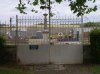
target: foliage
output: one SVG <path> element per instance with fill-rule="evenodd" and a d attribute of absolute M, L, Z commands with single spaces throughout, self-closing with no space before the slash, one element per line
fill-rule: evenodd
<path fill-rule="evenodd" d="M 90 12 L 95 11 L 97 10 L 97 6 L 95 6 L 92 8 L 91 8 L 85 3 L 87 2 L 91 1 L 90 2 L 92 1 L 94 4 L 95 0 L 74 0 L 76 1 L 71 0 L 69 6 L 70 6 L 72 11 L 74 11 L 72 12 L 77 14 L 77 16 L 81 16 L 85 14 L 89 14 Z"/>
<path fill-rule="evenodd" d="M 6 53 L 6 46 L 5 48 L 6 44 L 5 46 L 6 42 L 6 41 L 4 37 L 5 36 L 0 36 L 0 63 L 4 63 L 2 62 L 5 60 L 4 56 Z"/>
<path fill-rule="evenodd" d="M 90 32 L 90 36 L 91 50 L 91 55 L 93 63 L 100 63 L 100 29 L 95 29 Z"/>
<path fill-rule="evenodd" d="M 4 64 L 9 62 L 10 60 L 11 55 L 12 56 L 10 52 L 9 53 L 6 47 L 6 38 L 5 40 L 4 36 L 0 36 L 0 64 Z"/>
<path fill-rule="evenodd" d="M 59 37 L 56 35 L 52 35 L 51 34 L 50 39 L 55 39 Z"/>
<path fill-rule="evenodd" d="M 24 71 L 20 69 L 7 68 L 0 68 L 0 74 L 31 74 L 33 73 L 28 71 Z"/>
<path fill-rule="evenodd" d="M 6 44 L 6 40 L 5 40 L 4 36 L 0 36 L 0 49 L 4 49 Z"/>
<path fill-rule="evenodd" d="M 70 2 L 69 5 L 71 9 L 73 12 L 74 13 L 78 14 L 77 15 L 77 16 L 81 16 L 85 14 L 89 14 L 90 12 L 95 11 L 97 10 L 97 6 L 89 7 L 86 3 L 86 2 L 90 2 L 94 3 L 96 1 L 94 0 L 67 0 Z M 32 7 L 36 6 L 37 5 L 41 5 L 40 8 L 41 9 L 49 9 L 49 11 L 52 7 L 51 8 L 50 4 L 54 4 L 56 2 L 60 4 L 60 3 L 64 1 L 67 2 L 66 0 L 57 0 L 53 1 L 47 0 L 31 0 L 33 1 L 29 0 L 26 0 L 26 2 L 22 0 L 19 0 L 19 3 L 17 8 L 20 12 L 21 13 L 27 14 L 26 13 L 24 10 L 28 7 L 26 7 L 26 4 L 32 5 Z M 34 12 L 35 11 L 34 8 L 30 11 Z M 23 1 L 23 2 L 22 3 L 22 1 Z M 52 12 L 51 11 L 51 13 L 52 13 Z"/>
<path fill-rule="evenodd" d="M 100 24 L 100 23 L 96 22 L 86 22 L 88 23 L 84 23 L 84 27 L 98 27 Z"/>
<path fill-rule="evenodd" d="M 21 3 L 21 0 L 19 0 L 20 4 L 19 2 L 18 7 L 16 7 L 20 12 L 21 13 L 27 14 L 26 13 L 24 10 L 27 8 L 25 6 L 26 4 Z"/>
<path fill-rule="evenodd" d="M 90 69 L 91 69 L 91 71 L 95 74 L 100 74 L 100 65 L 92 65 Z"/>
<path fill-rule="evenodd" d="M 50 36 L 50 39 L 60 39 L 72 37 L 72 34 L 69 34 L 63 33 L 63 35 L 61 35 L 55 34 Z"/>

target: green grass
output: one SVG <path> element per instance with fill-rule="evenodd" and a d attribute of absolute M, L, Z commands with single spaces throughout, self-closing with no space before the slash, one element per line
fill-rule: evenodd
<path fill-rule="evenodd" d="M 93 65 L 91 68 L 92 72 L 95 74 L 100 74 L 100 65 Z"/>
<path fill-rule="evenodd" d="M 32 74 L 32 71 L 24 71 L 20 69 L 7 68 L 4 68 L 0 67 L 0 74 Z"/>

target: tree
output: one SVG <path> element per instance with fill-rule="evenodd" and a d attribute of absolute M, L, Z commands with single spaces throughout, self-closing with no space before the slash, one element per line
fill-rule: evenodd
<path fill-rule="evenodd" d="M 85 14 L 89 14 L 89 13 L 97 10 L 97 6 L 89 7 L 89 5 L 85 3 L 90 2 L 95 3 L 96 0 L 67 0 L 70 2 L 69 5 L 71 9 L 73 12 L 74 13 L 78 14 L 77 15 L 77 16 L 81 16 Z M 31 6 L 41 5 L 40 8 L 41 9 L 49 9 L 49 11 L 52 7 L 49 5 L 55 3 L 56 2 L 60 4 L 60 3 L 64 1 L 64 2 L 68 2 L 65 0 L 56 0 L 52 1 L 48 0 L 26 0 L 22 1 L 24 0 L 19 0 L 19 3 L 17 8 L 20 12 L 21 13 L 27 14 L 26 13 L 24 10 L 27 8 L 26 4 L 33 5 Z M 34 10 L 34 8 L 30 11 L 34 12 L 38 12 Z"/>
<path fill-rule="evenodd" d="M 84 23 L 84 27 L 99 27 L 100 23 L 98 22 L 86 22 L 88 23 Z"/>

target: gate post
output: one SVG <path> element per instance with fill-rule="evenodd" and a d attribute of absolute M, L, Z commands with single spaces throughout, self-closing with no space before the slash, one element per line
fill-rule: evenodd
<path fill-rule="evenodd" d="M 47 15 L 49 14 L 43 14 L 44 16 L 44 30 L 47 29 Z"/>
<path fill-rule="evenodd" d="M 16 25 L 15 29 L 16 27 L 15 32 L 15 47 L 16 45 L 15 54 L 15 58 L 17 63 L 18 63 L 17 50 L 18 46 L 17 41 L 18 43 L 17 39 L 18 41 L 18 15 L 16 15 Z"/>

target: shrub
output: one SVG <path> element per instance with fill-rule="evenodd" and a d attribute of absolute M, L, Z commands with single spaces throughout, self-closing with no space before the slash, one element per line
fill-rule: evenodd
<path fill-rule="evenodd" d="M 5 48 L 6 40 L 4 37 L 5 36 L 0 36 L 0 49 L 4 49 Z"/>
<path fill-rule="evenodd" d="M 11 57 L 11 53 L 7 50 L 6 44 L 6 40 L 4 36 L 0 36 L 0 64 L 4 64 L 9 62 L 9 58 Z"/>
<path fill-rule="evenodd" d="M 86 22 L 88 23 L 84 23 L 84 27 L 99 27 L 99 25 L 100 23 L 90 22 Z"/>
<path fill-rule="evenodd" d="M 90 32 L 90 36 L 91 50 L 91 54 L 92 62 L 95 63 L 99 63 L 100 61 L 100 29 L 95 29 Z"/>

